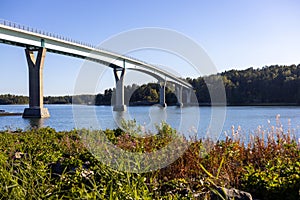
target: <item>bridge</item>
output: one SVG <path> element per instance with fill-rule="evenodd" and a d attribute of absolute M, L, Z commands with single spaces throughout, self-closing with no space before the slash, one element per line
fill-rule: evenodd
<path fill-rule="evenodd" d="M 174 84 L 179 107 L 183 105 L 182 98 L 183 90 L 186 91 L 187 103 L 189 103 L 192 89 L 192 86 L 184 80 L 179 77 L 156 66 L 137 59 L 104 49 L 98 48 L 95 46 L 47 32 L 35 29 L 4 20 L 0 20 L 0 43 L 6 44 L 25 48 L 25 53 L 27 61 L 29 76 L 29 108 L 25 108 L 23 115 L 24 118 L 42 118 L 50 116 L 48 109 L 43 107 L 43 74 L 44 60 L 47 52 L 59 54 L 89 60 L 104 65 L 113 69 L 116 83 L 116 99 L 113 111 L 126 111 L 126 106 L 124 103 L 124 82 L 125 70 L 133 70 L 145 73 L 157 79 L 160 86 L 160 105 L 164 107 L 166 106 L 165 99 L 165 89 L 167 82 Z"/>

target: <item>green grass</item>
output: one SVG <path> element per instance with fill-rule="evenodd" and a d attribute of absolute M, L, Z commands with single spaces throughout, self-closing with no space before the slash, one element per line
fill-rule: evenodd
<path fill-rule="evenodd" d="M 163 124 L 158 130 L 158 134 L 154 136 L 148 135 L 140 137 L 133 133 L 126 133 L 119 129 L 102 131 L 76 130 L 65 132 L 57 132 L 49 127 L 36 130 L 18 130 L 14 132 L 6 131 L 0 132 L 0 199 L 209 199 L 210 194 L 215 191 L 217 185 L 229 188 L 233 187 L 250 192 L 255 198 L 264 199 L 299 199 L 300 181 L 300 145 L 288 129 L 285 133 L 280 127 L 271 129 L 267 133 L 258 129 L 247 145 L 241 140 L 237 131 L 233 130 L 234 137 L 214 143 L 208 140 L 188 140 L 180 136 L 167 124 Z M 99 161 L 88 149 L 99 148 L 99 139 L 89 147 L 85 146 L 82 139 L 88 134 L 105 134 L 112 144 L 128 152 L 155 152 L 169 144 L 174 139 L 178 139 L 185 144 L 189 144 L 188 148 L 181 157 L 171 164 L 161 169 L 145 173 L 132 173 L 119 171 L 108 166 Z M 140 168 L 142 163 L 130 163 Z M 204 150 L 209 147 L 210 151 L 203 154 Z M 129 164 L 124 161 L 120 166 Z M 178 149 L 171 149 L 175 154 Z"/>

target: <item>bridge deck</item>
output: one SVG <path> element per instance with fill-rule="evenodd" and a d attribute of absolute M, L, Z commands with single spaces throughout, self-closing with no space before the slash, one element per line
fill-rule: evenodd
<path fill-rule="evenodd" d="M 50 33 L 41 31 L 14 23 L 2 20 L 0 20 L 0 43 L 4 43 L 9 45 L 13 45 L 21 47 L 34 48 L 45 47 L 49 53 L 50 52 L 85 59 L 105 65 L 109 67 L 116 68 L 122 68 L 122 63 L 125 59 L 126 65 L 131 65 L 131 68 L 139 68 L 150 71 L 150 73 L 154 73 L 164 78 L 183 86 L 187 88 L 192 88 L 192 86 L 184 80 L 166 71 L 161 69 L 156 66 L 131 57 L 122 55 L 115 52 L 110 51 L 95 47 L 95 46 Z"/>

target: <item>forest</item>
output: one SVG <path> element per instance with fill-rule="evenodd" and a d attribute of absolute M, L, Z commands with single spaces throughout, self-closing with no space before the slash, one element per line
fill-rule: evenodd
<path fill-rule="evenodd" d="M 199 103 L 199 105 L 209 105 L 211 101 L 207 84 L 212 84 L 216 81 L 222 80 L 224 84 L 228 105 L 300 105 L 300 64 L 287 66 L 283 65 L 277 65 L 267 66 L 257 69 L 250 68 L 243 70 L 231 70 L 208 76 L 193 78 L 187 78 L 186 80 L 193 86 L 194 92 L 196 98 L 192 99 L 192 103 Z M 139 86 L 136 84 L 125 86 L 125 103 L 131 105 L 151 105 L 159 102 L 159 85 L 154 83 L 150 83 Z M 44 97 L 45 104 L 78 104 L 101 105 L 110 105 L 114 103 L 114 88 L 105 90 L 104 94 L 68 96 Z M 28 104 L 28 97 L 8 94 L 0 95 L 0 104 Z M 166 93 L 166 103 L 169 105 L 176 105 L 177 99 L 173 92 L 174 88 L 167 86 Z"/>

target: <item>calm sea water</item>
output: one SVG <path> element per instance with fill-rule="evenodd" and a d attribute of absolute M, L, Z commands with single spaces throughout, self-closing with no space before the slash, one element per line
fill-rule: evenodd
<path fill-rule="evenodd" d="M 246 137 L 251 133 L 255 133 L 258 129 L 264 130 L 271 129 L 271 126 L 283 126 L 284 130 L 290 128 L 297 138 L 300 138 L 299 130 L 300 128 L 300 107 L 267 107 L 261 106 L 231 107 L 227 107 L 223 110 L 217 107 L 217 113 L 213 116 L 211 107 L 189 107 L 180 109 L 176 107 L 167 107 L 165 110 L 155 106 L 149 107 L 140 106 L 136 107 L 128 107 L 128 111 L 124 113 L 113 112 L 112 107 L 108 106 L 62 105 L 45 105 L 49 110 L 51 117 L 44 119 L 24 119 L 20 116 L 0 116 L 0 130 L 28 129 L 35 126 L 44 127 L 49 126 L 59 131 L 70 130 L 77 128 L 112 129 L 120 126 L 120 118 L 124 118 L 127 120 L 135 120 L 138 125 L 150 130 L 154 130 L 157 123 L 158 125 L 162 119 L 173 127 L 187 134 L 193 135 L 197 134 L 200 138 L 208 132 L 210 125 L 215 127 L 217 123 L 221 128 L 217 136 L 224 137 L 224 132 L 231 133 L 233 125 L 235 129 L 241 128 L 239 132 Z M 0 109 L 4 109 L 8 112 L 22 112 L 27 105 L 0 105 Z M 224 124 L 222 119 L 215 118 L 222 118 L 222 114 L 225 117 Z M 275 117 L 280 115 L 279 122 Z"/>

